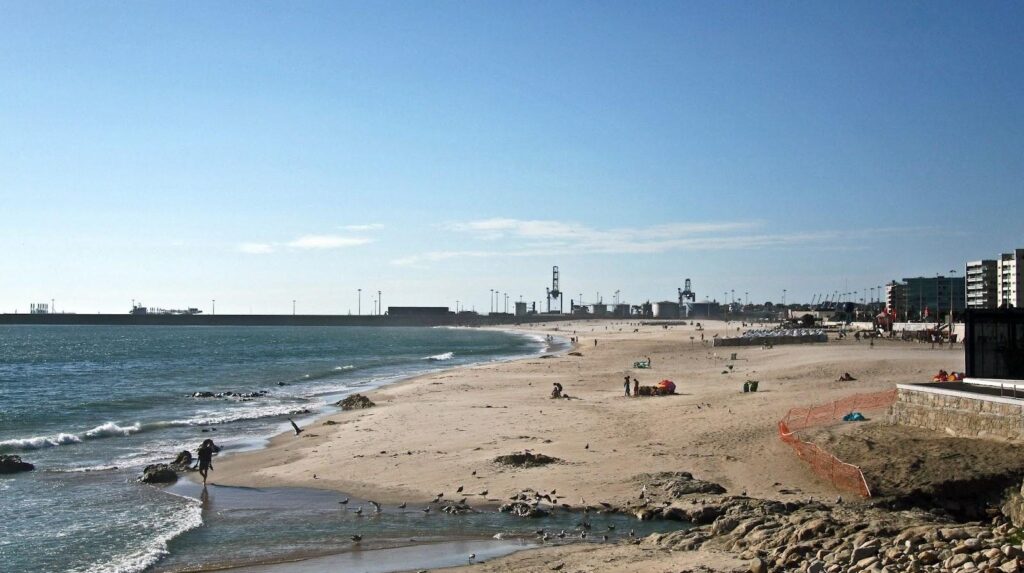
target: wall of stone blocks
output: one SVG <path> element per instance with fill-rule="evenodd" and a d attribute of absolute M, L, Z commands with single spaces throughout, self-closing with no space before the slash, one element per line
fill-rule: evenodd
<path fill-rule="evenodd" d="M 889 419 L 891 423 L 927 428 L 960 437 L 1012 440 L 1024 440 L 1024 406 L 957 396 L 952 396 L 904 389 L 898 389 L 896 402 L 889 409 Z"/>

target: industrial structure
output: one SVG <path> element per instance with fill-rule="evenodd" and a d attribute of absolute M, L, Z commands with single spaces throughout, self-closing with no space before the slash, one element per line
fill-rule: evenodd
<path fill-rule="evenodd" d="M 552 275 L 552 285 L 550 288 L 546 288 L 547 298 L 547 311 L 550 315 L 552 311 L 552 300 L 555 299 L 558 301 L 558 313 L 562 314 L 563 311 L 562 302 L 564 298 L 559 287 L 559 266 L 553 266 Z"/>

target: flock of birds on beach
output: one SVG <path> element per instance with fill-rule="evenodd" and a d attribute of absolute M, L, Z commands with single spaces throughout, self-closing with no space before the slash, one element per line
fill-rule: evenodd
<path fill-rule="evenodd" d="M 583 514 L 582 520 L 576 524 L 576 530 L 571 533 L 562 528 L 556 532 L 541 528 L 533 532 L 536 539 L 541 542 L 572 539 L 577 538 L 581 540 L 596 538 L 589 517 L 592 510 L 602 514 L 614 510 L 612 504 L 602 501 L 598 503 L 600 507 L 588 505 L 581 496 L 580 501 Z M 547 493 L 533 492 L 532 496 L 524 492 L 510 497 L 511 501 L 525 503 L 532 508 L 538 508 L 542 501 L 546 501 L 551 511 L 557 507 L 567 510 L 571 509 L 570 504 L 561 502 L 556 489 Z M 490 490 L 484 489 L 475 494 L 464 493 L 465 486 L 460 484 L 455 493 L 464 495 L 452 503 L 460 508 L 471 509 L 467 503 L 469 495 L 486 497 Z M 351 498 L 346 497 L 338 501 L 343 509 L 359 517 L 364 515 L 363 505 L 356 506 L 353 510 L 348 508 Z M 424 514 L 428 514 L 446 497 L 442 491 L 436 495 L 431 502 L 420 510 Z M 610 522 L 600 536 L 601 541 L 607 542 L 616 530 L 616 525 Z M 380 515 L 384 510 L 382 504 L 372 500 L 365 500 L 372 508 L 370 515 Z M 639 496 L 641 507 L 649 504 L 645 485 L 641 490 Z M 353 544 L 359 545 L 365 537 L 361 534 L 354 534 L 349 537 Z M 636 531 L 631 528 L 626 537 L 630 540 L 636 539 Z M 398 510 L 404 510 L 409 506 L 405 501 L 395 506 Z M 468 556 L 469 563 L 474 563 L 477 555 L 473 553 Z M 502 539 L 504 535 L 500 533 L 493 536 L 497 539 Z M 477 472 L 473 470 L 472 475 L 476 476 Z"/>

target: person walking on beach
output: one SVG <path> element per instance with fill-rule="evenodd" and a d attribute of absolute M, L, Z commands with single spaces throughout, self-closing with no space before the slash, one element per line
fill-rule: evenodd
<path fill-rule="evenodd" d="M 633 391 L 633 395 L 635 396 L 639 396 L 639 381 L 635 378 L 633 378 L 633 385 L 634 383 Z"/>
<path fill-rule="evenodd" d="M 625 397 L 630 397 L 630 378 L 627 374 L 624 379 L 624 387 Z"/>
<path fill-rule="evenodd" d="M 215 447 L 212 439 L 205 439 L 202 443 L 198 450 L 199 472 L 203 479 L 204 487 L 207 481 L 208 472 L 213 469 L 212 464 L 212 457 Z"/>

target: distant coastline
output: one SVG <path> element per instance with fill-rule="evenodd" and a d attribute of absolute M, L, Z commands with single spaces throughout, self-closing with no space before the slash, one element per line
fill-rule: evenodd
<path fill-rule="evenodd" d="M 265 314 L 243 315 L 233 314 L 203 315 L 163 315 L 100 314 L 0 314 L 0 325 L 101 325 L 124 326 L 477 326 L 510 325 L 573 320 L 569 315 L 539 315 L 515 316 L 510 314 L 496 315 L 407 315 L 401 316 L 379 315 L 269 315 Z"/>

